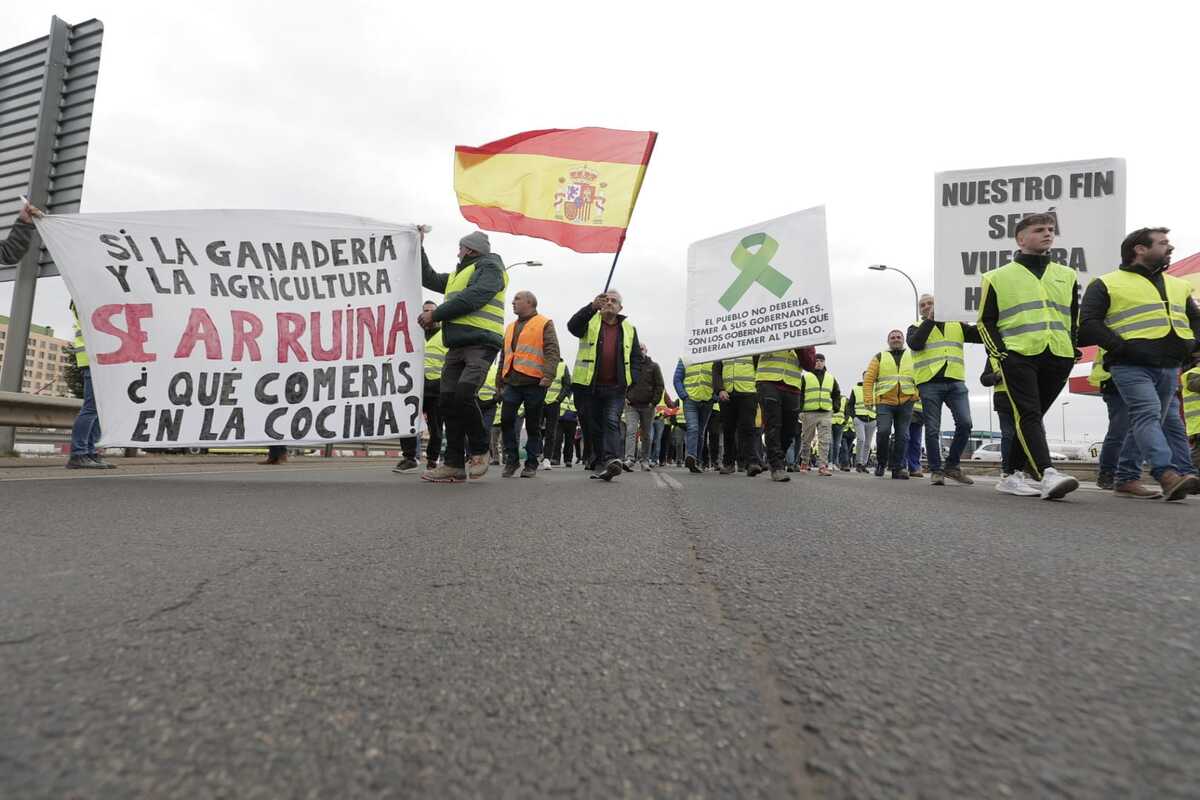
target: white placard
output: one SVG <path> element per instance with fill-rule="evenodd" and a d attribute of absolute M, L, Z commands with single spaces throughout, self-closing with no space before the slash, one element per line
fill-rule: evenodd
<path fill-rule="evenodd" d="M 1054 260 L 1076 269 L 1081 286 L 1119 266 L 1119 245 L 1125 235 L 1126 172 L 1124 159 L 1100 159 L 935 173 L 935 285 L 938 319 L 974 322 L 978 316 L 982 275 L 1011 261 L 1016 250 L 1015 226 L 1025 215 L 1050 211 L 1057 216 L 1059 232 L 1052 253 Z"/>
<path fill-rule="evenodd" d="M 424 338 L 416 320 L 421 308 L 419 241 L 416 228 L 347 215 L 285 211 L 198 210 L 46 216 L 37 225 L 75 301 L 87 349 L 101 425 L 101 446 L 200 447 L 351 441 L 413 435 L 418 428 L 422 393 Z"/>
<path fill-rule="evenodd" d="M 687 338 L 684 362 L 697 363 L 835 341 L 824 207 L 819 206 L 692 243 L 688 250 L 686 305 Z"/>

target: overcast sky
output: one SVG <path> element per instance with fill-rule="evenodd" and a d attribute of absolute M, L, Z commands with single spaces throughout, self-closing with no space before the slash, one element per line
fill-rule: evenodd
<path fill-rule="evenodd" d="M 907 269 L 923 290 L 932 290 L 934 171 L 1115 156 L 1128 159 L 1128 226 L 1170 225 L 1177 258 L 1200 250 L 1200 162 L 1195 153 L 1197 12 L 1185 3 L 859 3 L 813 8 L 810 4 L 524 3 L 153 3 L 64 1 L 9 4 L 0 20 L 0 50 L 46 34 L 52 12 L 73 24 L 96 16 L 106 27 L 83 211 L 197 208 L 283 208 L 347 212 L 435 227 L 426 244 L 435 267 L 452 269 L 458 238 L 472 229 L 459 215 L 452 187 L 452 146 L 479 145 L 523 130 L 591 125 L 660 132 L 615 280 L 629 315 L 668 379 L 683 342 L 685 255 L 689 242 L 811 206 L 826 204 L 838 343 L 822 348 L 843 385 L 851 385 L 891 329 L 913 321 L 911 289 L 899 274 L 866 272 L 866 265 L 880 261 Z M 539 240 L 492 233 L 493 248 L 509 262 L 537 258 L 546 266 L 514 270 L 512 288 L 530 288 L 560 325 L 601 288 L 612 256 L 577 254 Z M 1099 439 L 1106 425 L 1099 399 L 1070 397 L 1068 439 Z M 40 282 L 34 321 L 68 332 L 67 294 L 58 278 Z M 973 347 L 968 363 L 977 428 L 986 428 L 987 398 L 978 381 L 982 348 Z M 1058 407 L 1046 420 L 1053 439 L 1060 435 Z M 9 308 L 12 284 L 0 284 L 0 310 Z"/>

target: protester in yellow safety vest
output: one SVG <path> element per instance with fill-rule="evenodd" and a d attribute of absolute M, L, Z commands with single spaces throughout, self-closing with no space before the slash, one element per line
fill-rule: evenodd
<path fill-rule="evenodd" d="M 502 477 L 513 477 L 521 465 L 518 452 L 519 437 L 517 411 L 523 408 L 526 436 L 526 457 L 520 474 L 522 478 L 535 478 L 541 455 L 543 437 L 541 427 L 547 391 L 554 382 L 560 360 L 559 345 L 552 319 L 538 313 L 536 296 L 527 289 L 513 294 L 512 309 L 517 318 L 506 327 L 498 381 L 502 402 L 500 419 L 503 442 L 504 462 Z"/>
<path fill-rule="evenodd" d="M 877 416 L 873 406 L 866 400 L 862 379 L 855 386 L 850 396 L 850 402 L 847 409 L 847 416 L 853 419 L 855 436 L 854 454 L 855 470 L 861 473 L 866 473 L 870 454 L 875 437 L 876 421 Z M 865 370 L 861 377 L 866 378 Z"/>
<path fill-rule="evenodd" d="M 1042 499 L 1060 499 L 1078 487 L 1078 480 L 1053 468 L 1042 417 L 1065 386 L 1077 353 L 1074 348 L 1079 293 L 1074 270 L 1051 260 L 1049 252 L 1055 238 L 1056 218 L 1053 214 L 1039 213 L 1025 217 L 1015 227 L 1019 250 L 1013 261 L 983 275 L 978 326 L 990 356 L 997 359 L 1014 415 L 1018 445 L 1013 452 L 1014 482 L 1026 482 L 1037 488 Z"/>
<path fill-rule="evenodd" d="M 443 338 L 447 349 L 440 385 L 440 401 L 448 442 L 445 463 L 423 474 L 421 479 L 433 482 L 453 483 L 483 477 L 488 468 L 489 431 L 481 415 L 476 396 L 503 343 L 505 297 L 509 278 L 499 255 L 491 253 L 490 243 L 486 234 L 476 230 L 459 240 L 458 265 L 452 274 L 434 272 L 422 245 L 422 280 L 425 288 L 446 294 L 443 303 L 431 311 L 422 311 L 417 321 L 426 330 L 436 323 L 442 323 Z M 460 442 L 465 440 L 470 454 L 469 470 Z"/>
<path fill-rule="evenodd" d="M 825 477 L 833 475 L 825 456 L 830 448 L 832 412 L 836 404 L 840 403 L 841 391 L 836 379 L 826 368 L 824 355 L 817 353 L 814 369 L 804 373 L 801 396 L 801 445 L 798 458 L 802 471 L 807 471 L 808 463 L 812 460 L 811 452 L 816 451 L 820 460 L 818 474 Z"/>
<path fill-rule="evenodd" d="M 885 456 L 893 479 L 909 479 L 909 473 L 905 464 L 908 430 L 917 393 L 912 353 L 906 349 L 904 333 L 897 329 L 888 333 L 888 350 L 878 353 L 869 363 L 863 382 L 865 400 L 874 408 L 877 415 L 876 446 L 877 453 L 876 476 L 883 477 Z"/>
<path fill-rule="evenodd" d="M 683 404 L 687 417 L 685 465 L 691 473 L 699 473 L 703 471 L 699 462 L 702 447 L 715 395 L 713 379 L 713 362 L 685 366 L 681 358 L 677 363 L 674 375 L 673 384 L 676 392 Z"/>
<path fill-rule="evenodd" d="M 1129 429 L 1129 424 L 1127 408 L 1108 371 L 1104 366 L 1105 351 L 1098 348 L 1088 380 L 1089 384 L 1100 390 L 1108 411 L 1108 428 L 1098 455 L 1098 467 L 1097 486 L 1102 489 L 1111 490 L 1115 488 L 1115 479 L 1122 447 Z M 1136 468 L 1140 472 L 1140 464 Z"/>
<path fill-rule="evenodd" d="M 564 359 L 560 358 L 553 382 L 547 391 L 543 414 L 542 426 L 543 432 L 542 469 L 547 470 L 559 464 L 559 448 L 555 445 L 558 441 L 558 422 L 562 408 L 562 403 L 570 394 L 570 374 Z"/>
<path fill-rule="evenodd" d="M 65 465 L 67 469 L 112 469 L 116 466 L 105 461 L 97 452 L 96 445 L 101 433 L 90 370 L 90 362 L 85 346 L 81 325 L 73 300 L 69 306 L 75 322 L 74 343 L 74 357 L 83 385 L 83 403 L 73 424 L 71 440 L 71 453 Z"/>
<path fill-rule="evenodd" d="M 1104 365 L 1128 409 L 1129 431 L 1119 457 L 1114 492 L 1117 496 L 1142 499 L 1164 497 L 1168 501 L 1181 500 L 1200 487 L 1200 480 L 1191 461 L 1186 434 L 1177 398 L 1180 368 L 1190 364 L 1200 338 L 1200 312 L 1191 297 L 1191 284 L 1166 272 L 1173 250 L 1166 228 L 1141 228 L 1127 235 L 1121 246 L 1121 267 L 1098 278 L 1088 286 L 1080 310 L 1080 343 L 1097 345 L 1105 350 Z M 1162 491 L 1141 484 L 1141 463 L 1147 462 Z"/>
<path fill-rule="evenodd" d="M 785 456 L 795 437 L 803 370 L 815 368 L 815 348 L 809 347 L 775 351 L 756 356 L 756 389 L 763 412 L 767 455 L 772 481 L 786 482 L 791 479 L 785 470 Z"/>
<path fill-rule="evenodd" d="M 442 420 L 439 408 L 440 380 L 447 350 L 443 342 L 440 323 L 434 323 L 424 330 L 425 342 L 425 351 L 423 365 L 423 384 L 422 407 L 428 439 L 426 457 L 428 470 L 435 469 L 440 457 L 442 442 Z M 417 459 L 418 434 L 401 439 L 401 459 L 393 469 L 394 473 L 403 474 L 415 471 L 419 466 Z M 423 311 L 431 311 L 438 305 L 432 301 L 424 301 Z"/>
<path fill-rule="evenodd" d="M 1186 429 L 1191 448 L 1190 454 L 1193 467 L 1200 469 L 1200 366 L 1195 366 L 1181 375 L 1181 389 L 1182 403 Z"/>
<path fill-rule="evenodd" d="M 568 330 L 581 340 L 572 377 L 573 387 L 584 436 L 590 443 L 593 477 L 609 481 L 622 473 L 621 458 L 622 442 L 620 426 L 627 388 L 636 384 L 641 376 L 642 356 L 636 329 L 621 312 L 623 307 L 622 296 L 614 289 L 609 289 L 574 314 L 568 323 Z"/>
<path fill-rule="evenodd" d="M 935 300 L 932 294 L 923 294 L 918 301 L 919 320 L 908 328 L 906 341 L 913 354 L 916 379 L 920 396 L 918 417 L 913 422 L 921 422 L 924 428 L 924 442 L 930 470 L 931 485 L 944 485 L 946 477 L 959 484 L 970 485 L 975 482 L 960 469 L 961 457 L 969 441 L 973 426 L 965 370 L 965 343 L 983 343 L 977 326 L 965 323 L 935 320 Z M 954 433 L 943 468 L 941 452 L 942 405 L 948 408 L 954 422 Z M 914 447 L 919 456 L 920 442 L 914 444 L 910 438 L 910 457 Z"/>
<path fill-rule="evenodd" d="M 756 423 L 758 404 L 756 385 L 756 364 L 753 356 L 743 356 L 716 362 L 714 366 L 713 383 L 722 407 L 722 424 L 724 439 L 723 462 L 720 472 L 724 475 L 734 474 L 738 470 L 745 471 L 748 477 L 753 477 L 763 472 L 759 443 L 760 431 Z"/>

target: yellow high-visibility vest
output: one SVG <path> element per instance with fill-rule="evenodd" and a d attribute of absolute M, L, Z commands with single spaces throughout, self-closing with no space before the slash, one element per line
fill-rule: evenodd
<path fill-rule="evenodd" d="M 798 389 L 802 386 L 803 375 L 798 359 L 793 349 L 770 352 L 760 356 L 755 380 L 761 382 L 782 382 Z"/>
<path fill-rule="evenodd" d="M 713 380 L 713 362 L 689 365 L 685 367 L 683 383 L 689 399 L 698 402 L 703 402 L 711 400 L 713 396 L 712 386 Z"/>
<path fill-rule="evenodd" d="M 725 359 L 722 363 L 723 367 L 723 381 L 726 391 L 734 393 L 750 394 L 755 392 L 755 368 L 752 356 L 743 356 L 731 359 Z"/>
<path fill-rule="evenodd" d="M 1109 295 L 1109 308 L 1104 321 L 1106 326 L 1123 339 L 1161 339 L 1172 335 L 1190 342 L 1194 338 L 1187 315 L 1187 306 L 1191 292 L 1191 285 L 1186 281 L 1171 275 L 1162 274 L 1167 297 L 1165 302 L 1151 280 L 1136 272 L 1125 270 L 1117 270 L 1097 278 L 1106 284 Z"/>
<path fill-rule="evenodd" d="M 934 325 L 930 332 L 924 349 L 915 352 L 914 357 L 915 378 L 918 385 L 930 381 L 941 369 L 945 364 L 945 377 L 954 380 L 965 380 L 964 344 L 965 340 L 961 322 L 944 322 L 944 332 Z M 923 322 L 918 319 L 917 326 Z"/>
<path fill-rule="evenodd" d="M 887 394 L 898 387 L 901 395 L 917 395 L 912 355 L 910 350 L 905 349 L 902 355 L 898 366 L 890 351 L 881 351 L 877 356 L 879 364 L 878 375 L 874 386 L 875 398 Z"/>
<path fill-rule="evenodd" d="M 594 378 L 595 363 L 598 340 L 602 322 L 601 314 L 597 313 L 590 320 L 585 336 L 581 341 L 572 375 L 572 382 L 577 385 L 588 386 L 592 385 Z M 625 383 L 627 387 L 632 385 L 631 368 L 632 349 L 635 332 L 634 326 L 626 320 L 621 320 L 620 325 L 622 330 L 624 371 Z"/>
<path fill-rule="evenodd" d="M 1191 391 L 1187 385 L 1188 376 L 1200 376 L 1200 366 L 1181 373 L 1181 392 L 1183 404 L 1183 410 L 1188 436 L 1200 435 L 1200 393 Z"/>
<path fill-rule="evenodd" d="M 832 411 L 833 407 L 832 400 L 832 389 L 835 382 L 835 378 L 830 371 L 826 370 L 823 381 L 813 372 L 804 372 L 803 377 L 804 397 L 802 411 L 808 412 L 825 411 Z"/>
<path fill-rule="evenodd" d="M 477 397 L 480 402 L 489 402 L 495 399 L 497 395 L 496 384 L 498 369 L 494 363 L 490 368 L 484 382 L 477 391 Z"/>
<path fill-rule="evenodd" d="M 506 292 L 509 278 L 507 271 L 502 270 L 503 288 L 481 308 L 446 322 L 480 328 L 501 337 L 504 333 L 504 317 Z M 467 288 L 469 281 L 475 270 L 475 264 L 473 262 L 450 276 L 447 282 L 444 298 L 447 302 Z"/>
<path fill-rule="evenodd" d="M 1076 287 L 1075 273 L 1070 268 L 1055 262 L 1049 262 L 1040 280 L 1020 263 L 1013 262 L 984 274 L 982 280 L 984 297 L 990 292 L 995 294 L 998 312 L 997 326 L 1009 351 L 1028 356 L 1040 354 L 1048 348 L 1056 356 L 1074 359 L 1074 347 L 1070 337 L 1072 324 L 1071 309 Z"/>
<path fill-rule="evenodd" d="M 81 326 L 74 303 L 72 302 L 70 306 L 74 320 L 74 340 L 73 345 L 75 362 L 77 368 L 85 368 L 90 366 L 90 360 L 86 350 Z"/>
<path fill-rule="evenodd" d="M 444 365 L 446 353 L 448 349 L 444 344 L 441 330 L 438 330 L 425 344 L 425 353 L 423 365 L 424 374 L 426 382 L 439 382 Z"/>
<path fill-rule="evenodd" d="M 861 382 L 854 387 L 853 392 L 856 406 L 855 411 L 855 416 L 867 418 L 867 421 L 876 419 L 877 413 L 874 409 L 866 405 L 864 397 L 864 388 Z"/>

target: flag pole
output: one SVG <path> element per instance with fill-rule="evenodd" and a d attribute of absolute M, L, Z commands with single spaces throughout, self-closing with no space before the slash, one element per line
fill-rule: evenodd
<path fill-rule="evenodd" d="M 618 260 L 624 244 L 628 228 L 628 225 L 622 233 L 603 291 L 605 293 L 609 290 Z M 643 179 L 655 146 L 657 138 L 657 132 L 651 131 L 649 135 L 643 161 L 644 168 L 643 173 Z M 640 192 L 642 180 L 639 180 L 633 195 L 630 212 L 630 220 Z"/>

